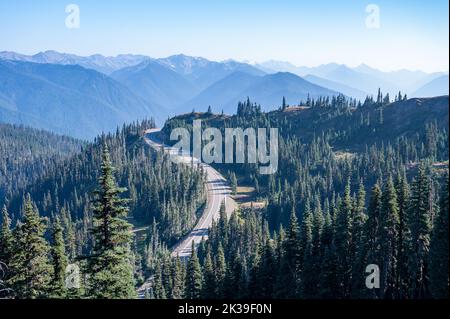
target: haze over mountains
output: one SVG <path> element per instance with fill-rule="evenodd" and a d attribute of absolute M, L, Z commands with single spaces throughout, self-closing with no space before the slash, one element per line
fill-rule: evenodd
<path fill-rule="evenodd" d="M 151 115 L 157 116 L 156 108 L 143 99 L 133 94 L 126 86 L 99 72 L 74 65 L 41 64 L 26 62 L 0 60 L 0 122 L 22 124 L 81 138 L 92 138 L 100 133 L 114 130 L 118 125 Z"/>
<path fill-rule="evenodd" d="M 12 52 L 0 52 L 0 122 L 18 123 L 84 138 L 92 138 L 103 131 L 112 131 L 118 125 L 147 117 L 154 117 L 159 125 L 168 116 L 199 110 L 204 111 L 210 104 L 214 112 L 235 113 L 237 102 L 248 98 L 260 104 L 264 110 L 279 108 L 283 95 L 289 104 L 297 104 L 309 97 L 344 95 L 363 100 L 366 95 L 375 95 L 379 88 L 393 95 L 400 90 L 410 96 L 425 97 L 443 95 L 448 95 L 448 73 L 428 74 L 424 72 L 403 70 L 394 72 L 383 72 L 364 65 L 354 68 L 332 63 L 315 67 L 298 67 L 286 62 L 270 61 L 255 65 L 229 60 L 221 62 L 210 61 L 204 58 L 179 55 L 158 59 L 140 55 L 121 55 L 114 57 L 95 55 L 84 57 L 52 51 L 46 51 L 30 56 Z"/>

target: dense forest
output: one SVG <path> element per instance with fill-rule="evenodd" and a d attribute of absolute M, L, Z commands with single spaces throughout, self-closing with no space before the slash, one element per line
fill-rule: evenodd
<path fill-rule="evenodd" d="M 230 128 L 279 128 L 279 165 L 276 174 L 260 175 L 257 164 L 212 164 L 228 178 L 235 194 L 240 186 L 251 187 L 262 206 L 239 207 L 228 219 L 222 204 L 219 220 L 213 223 L 208 238 L 203 240 L 188 260 L 171 257 L 170 247 L 191 230 L 198 219 L 206 200 L 204 172 L 189 165 L 175 165 L 167 156 L 153 150 L 145 143 L 144 132 L 155 126 L 152 120 L 126 125 L 114 133 L 100 136 L 92 144 L 50 135 L 62 145 L 51 154 L 52 138 L 29 139 L 27 149 L 17 146 L 17 155 L 41 146 L 42 158 L 38 151 L 28 165 L 34 174 L 23 174 L 21 168 L 6 164 L 0 238 L 0 259 L 4 273 L 0 288 L 5 296 L 21 298 L 135 298 L 137 288 L 146 277 L 151 284 L 144 297 L 157 299 L 172 298 L 311 298 L 330 299 L 365 298 L 400 299 L 448 298 L 448 206 L 448 96 L 428 99 L 409 99 L 400 93 L 393 100 L 379 92 L 376 99 L 369 97 L 363 102 L 343 97 L 308 99 L 295 106 L 288 106 L 284 99 L 279 110 L 266 113 L 249 100 L 239 103 L 235 116 L 194 112 L 168 119 L 159 137 L 167 143 L 172 129 L 183 126 L 191 131 L 193 119 L 201 119 L 203 127 Z M 81 268 L 80 289 L 69 289 L 63 280 L 68 263 Z M 379 289 L 369 289 L 366 285 L 368 265 L 375 265 L 379 270 Z M 19 145 L 6 132 L 4 145 Z M 11 159 L 3 147 L 2 167 Z M 13 183 L 16 175 L 21 176 L 21 183 Z"/>
<path fill-rule="evenodd" d="M 18 243 L 16 236 L 22 237 L 28 222 L 32 223 L 30 231 L 34 238 L 24 246 L 30 245 L 32 240 L 39 240 L 44 248 L 33 257 L 27 258 L 48 259 L 44 267 L 51 277 L 51 267 L 46 267 L 53 260 L 51 243 L 59 243 L 64 249 L 64 255 L 68 262 L 84 265 L 86 258 L 94 252 L 97 244 L 93 230 L 96 218 L 95 213 L 97 209 L 95 202 L 99 181 L 102 177 L 102 167 L 105 161 L 102 149 L 108 148 L 108 157 L 113 169 L 114 185 L 126 186 L 121 191 L 121 198 L 128 198 L 124 206 L 128 212 L 120 214 L 120 219 L 125 218 L 126 222 L 134 226 L 136 236 L 130 234 L 133 260 L 128 261 L 138 284 L 142 280 L 156 253 L 155 248 L 164 249 L 171 246 L 192 228 L 205 201 L 204 175 L 201 170 L 194 169 L 187 165 L 177 165 L 171 162 L 168 157 L 154 151 L 143 140 L 144 130 L 154 127 L 154 121 L 145 121 L 125 126 L 115 133 L 101 136 L 92 143 L 83 145 L 83 149 L 72 156 L 52 162 L 52 169 L 36 177 L 27 176 L 34 183 L 24 182 L 24 188 L 19 188 L 13 195 L 6 198 L 2 216 L 1 251 L 0 259 L 9 270 L 6 281 L 14 292 L 22 291 L 27 282 L 18 283 L 10 276 L 14 276 L 14 261 L 21 259 L 16 254 L 26 253 L 18 248 L 12 249 L 13 255 L 5 252 L 12 242 Z M 40 291 L 39 295 L 27 296 L 32 297 L 52 296 L 47 292 Z M 58 239 L 54 238 L 54 227 L 58 229 Z M 51 144 L 43 146 L 51 148 Z"/>
<path fill-rule="evenodd" d="M 312 298 L 439 298 L 448 296 L 448 274 L 441 271 L 448 268 L 448 97 L 409 100 L 399 93 L 393 103 L 379 91 L 377 100 L 368 98 L 363 104 L 341 96 L 331 99 L 308 100 L 293 108 L 284 104 L 278 111 L 263 114 L 259 106 L 248 101 L 239 104 L 237 116 L 215 115 L 208 112 L 187 114 L 168 121 L 161 134 L 169 144 L 168 133 L 174 127 L 192 128 L 192 119 L 202 119 L 204 127 L 216 127 L 222 130 L 226 127 L 276 127 L 280 129 L 279 166 L 277 174 L 266 176 L 259 175 L 256 164 L 213 164 L 229 176 L 231 183 L 253 186 L 259 198 L 266 199 L 266 208 L 236 213 L 229 222 L 222 220 L 211 231 L 211 236 L 191 259 L 184 274 L 185 280 L 164 275 L 164 267 L 176 267 L 165 260 L 160 261 L 163 266 L 158 267 L 152 296 L 156 298 L 173 297 L 174 282 L 186 283 L 181 288 L 176 286 L 176 291 L 185 291 L 185 297 L 197 297 Z M 365 287 L 366 267 L 371 263 L 380 267 L 381 290 L 370 290 Z"/>
<path fill-rule="evenodd" d="M 76 139 L 26 127 L 0 123 L 0 205 L 3 205 L 4 198 L 7 198 L 19 190 L 31 185 L 37 180 L 52 170 L 56 163 L 75 154 L 80 151 L 84 143 Z"/>

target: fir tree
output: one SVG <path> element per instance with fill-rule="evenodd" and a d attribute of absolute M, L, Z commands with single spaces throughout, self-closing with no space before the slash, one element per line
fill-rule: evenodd
<path fill-rule="evenodd" d="M 351 246 L 351 237 L 352 229 L 351 231 L 352 221 L 352 199 L 350 193 L 350 182 L 348 180 L 343 200 L 338 210 L 338 214 L 336 218 L 335 241 L 338 265 L 338 272 L 337 272 L 340 289 L 339 298 L 347 298 L 350 296 L 351 280 L 351 264 L 352 262 L 349 257 L 349 253 Z"/>
<path fill-rule="evenodd" d="M 8 268 L 9 266 L 12 252 L 13 240 L 13 236 L 10 228 L 11 226 L 11 222 L 6 206 L 4 206 L 2 210 L 2 226 L 0 230 L 0 262 L 3 262 Z"/>
<path fill-rule="evenodd" d="M 370 264 L 381 265 L 382 261 L 382 258 L 379 245 L 380 241 L 381 228 L 380 224 L 382 204 L 382 192 L 377 182 L 372 189 L 368 208 L 367 212 L 368 216 L 367 221 L 364 226 L 364 234 L 365 234 L 363 242 L 366 243 L 360 249 L 360 258 L 362 265 L 366 266 Z M 364 288 L 359 296 L 367 298 L 375 298 L 379 297 L 378 291 L 374 289 L 370 290 Z M 361 276 L 358 280 L 362 281 Z"/>
<path fill-rule="evenodd" d="M 216 261 L 215 264 L 215 269 L 217 288 L 216 294 L 219 298 L 223 298 L 224 294 L 224 282 L 226 274 L 227 268 L 224 252 L 221 242 L 217 249 Z"/>
<path fill-rule="evenodd" d="M 30 299 L 49 297 L 50 284 L 52 273 L 52 268 L 49 262 L 49 249 L 48 244 L 43 237 L 45 232 L 45 220 L 39 216 L 39 214 L 34 207 L 29 195 L 25 198 L 24 209 L 24 214 L 23 223 L 17 226 L 14 231 L 14 239 L 13 252 L 11 256 L 11 265 L 10 263 L 11 276 L 8 280 L 9 285 L 17 298 Z"/>
<path fill-rule="evenodd" d="M 52 238 L 53 244 L 51 248 L 51 253 L 53 269 L 52 288 L 52 296 L 56 298 L 65 298 L 65 276 L 66 268 L 68 264 L 68 260 L 65 253 L 65 245 L 63 237 L 63 229 L 61 225 L 60 221 L 57 216 L 53 224 L 52 234 Z"/>
<path fill-rule="evenodd" d="M 426 298 L 429 294 L 429 279 L 427 275 L 428 267 L 428 257 L 431 227 L 430 220 L 430 183 L 425 171 L 425 167 L 422 162 L 419 166 L 418 173 L 413 182 L 412 187 L 409 214 L 409 226 L 411 234 L 411 244 L 409 254 L 409 271 L 411 275 L 410 294 L 410 298 Z"/>
<path fill-rule="evenodd" d="M 208 299 L 208 298 L 212 299 L 216 298 L 217 287 L 216 282 L 216 276 L 214 272 L 213 264 L 210 251 L 208 248 L 204 263 L 203 272 L 203 286 L 202 284 L 203 293 L 202 291 L 203 298 Z"/>
<path fill-rule="evenodd" d="M 398 209 L 399 222 L 398 226 L 397 245 L 397 297 L 402 299 L 407 297 L 408 293 L 409 280 L 408 265 L 408 256 L 409 234 L 407 216 L 409 200 L 409 187 L 405 172 L 403 169 L 402 173 L 397 176 L 396 185 L 395 187 L 397 192 Z M 400 93 L 398 98 L 401 98 Z"/>
<path fill-rule="evenodd" d="M 433 297 L 439 299 L 448 299 L 449 295 L 449 275 L 448 271 L 449 267 L 449 187 L 448 176 L 447 181 L 442 193 L 440 208 L 440 210 L 434 221 L 434 226 L 431 239 L 429 257 L 430 255 L 430 289 Z"/>
<path fill-rule="evenodd" d="M 397 244 L 399 221 L 398 211 L 399 211 L 396 193 L 393 182 L 391 177 L 389 177 L 386 183 L 382 196 L 382 203 L 380 219 L 380 236 L 379 245 L 381 252 L 382 262 L 379 264 L 380 270 L 381 298 L 392 298 L 396 295 L 397 273 Z"/>
<path fill-rule="evenodd" d="M 303 213 L 303 216 L 300 233 L 300 263 L 299 267 L 300 273 L 300 285 L 301 289 L 300 293 L 302 298 L 309 298 L 314 291 L 314 278 L 313 280 L 314 272 L 314 263 L 312 253 L 313 253 L 312 249 L 313 223 L 313 217 L 308 199 L 305 204 L 305 209 Z"/>
<path fill-rule="evenodd" d="M 123 219 L 128 213 L 127 200 L 119 197 L 126 189 L 117 187 L 113 174 L 114 170 L 111 162 L 108 147 L 104 144 L 102 155 L 101 175 L 99 179 L 99 189 L 95 192 L 96 198 L 94 204 L 94 217 L 92 233 L 95 239 L 93 254 L 88 258 L 87 273 L 89 274 L 88 291 L 88 296 L 92 298 L 125 299 L 135 297 L 131 247 L 132 238 L 131 225 Z"/>
<path fill-rule="evenodd" d="M 296 298 L 299 293 L 299 278 L 298 274 L 300 269 L 301 252 L 300 251 L 300 240 L 299 227 L 295 211 L 296 210 L 292 209 L 289 226 L 287 230 L 286 237 L 284 244 L 284 256 L 283 271 L 285 272 L 284 285 L 286 293 L 285 297 L 290 298 Z"/>
<path fill-rule="evenodd" d="M 182 269 L 182 266 L 180 258 L 175 258 L 173 259 L 172 260 L 172 269 L 171 267 L 172 273 L 172 299 L 180 299 L 183 297 L 184 285 L 184 281 Z"/>
<path fill-rule="evenodd" d="M 157 299 L 166 299 L 167 297 L 167 293 L 164 286 L 162 276 L 162 269 L 160 261 L 157 261 L 155 268 L 154 276 L 153 281 L 153 290 L 154 298 Z"/>
<path fill-rule="evenodd" d="M 364 226 L 367 221 L 367 216 L 365 209 L 366 193 L 362 181 L 359 186 L 356 205 L 355 204 L 352 223 L 352 255 L 354 260 L 352 270 L 352 282 L 353 282 L 351 294 L 353 298 L 357 298 L 360 296 L 361 290 L 366 288 L 364 285 L 364 278 L 366 263 L 366 252 L 364 248 L 366 241 L 365 231 Z"/>
<path fill-rule="evenodd" d="M 201 297 L 202 289 L 202 274 L 201 269 L 195 248 L 194 242 L 192 242 L 192 252 L 191 256 L 187 265 L 186 282 L 185 287 L 185 299 L 198 299 Z"/>

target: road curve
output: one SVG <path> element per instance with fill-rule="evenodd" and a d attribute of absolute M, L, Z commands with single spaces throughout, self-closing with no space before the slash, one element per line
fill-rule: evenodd
<path fill-rule="evenodd" d="M 159 150 L 163 150 L 171 155 L 174 160 L 180 163 L 190 164 L 194 163 L 200 165 L 206 173 L 207 189 L 207 203 L 202 215 L 193 230 L 181 241 L 172 248 L 172 257 L 178 256 L 182 258 L 190 256 L 191 252 L 192 240 L 197 246 L 203 237 L 206 239 L 208 234 L 208 229 L 211 227 L 213 220 L 218 220 L 221 203 L 225 202 L 226 210 L 228 216 L 235 210 L 236 204 L 231 197 L 231 190 L 225 178 L 216 170 L 207 164 L 201 163 L 199 159 L 193 157 L 189 154 L 178 154 L 175 149 L 161 143 L 155 136 L 161 129 L 151 129 L 145 132 L 144 140 L 152 147 Z"/>
<path fill-rule="evenodd" d="M 196 164 L 202 167 L 206 174 L 207 202 L 202 215 L 195 226 L 190 233 L 173 247 L 171 253 L 172 257 L 188 258 L 191 254 L 192 240 L 197 246 L 203 238 L 207 238 L 208 234 L 208 230 L 211 226 L 213 221 L 219 218 L 221 202 L 225 202 L 226 212 L 229 217 L 236 207 L 236 203 L 231 197 L 231 190 L 225 178 L 216 170 L 207 164 L 201 163 L 199 159 L 193 157 L 189 154 L 179 154 L 175 149 L 164 144 L 157 139 L 155 135 L 161 130 L 159 129 L 150 129 L 145 132 L 144 139 L 146 143 L 155 149 L 163 151 L 171 155 L 173 160 L 179 163 L 183 163 L 189 165 Z M 147 281 L 138 291 L 145 291 L 149 284 Z"/>

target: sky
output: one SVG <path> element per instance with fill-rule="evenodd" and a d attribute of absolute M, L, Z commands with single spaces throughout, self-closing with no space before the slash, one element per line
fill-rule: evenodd
<path fill-rule="evenodd" d="M 34 54 L 40 51 L 53 50 L 81 55 L 101 54 L 114 55 L 125 53 L 142 54 L 158 58 L 181 53 L 194 56 L 200 56 L 217 61 L 232 59 L 240 61 L 259 62 L 270 60 L 287 61 L 299 66 L 313 66 L 333 62 L 356 66 L 363 63 L 385 71 L 402 69 L 421 70 L 428 72 L 445 71 L 449 70 L 449 0 L 415 0 L 309 0 L 159 0 L 126 1 L 110 0 L 0 0 L 0 51 L 14 51 L 25 54 Z M 76 4 L 79 9 L 79 28 L 68 28 L 65 21 L 70 14 L 65 11 L 68 4 Z"/>

